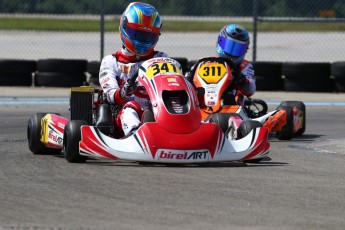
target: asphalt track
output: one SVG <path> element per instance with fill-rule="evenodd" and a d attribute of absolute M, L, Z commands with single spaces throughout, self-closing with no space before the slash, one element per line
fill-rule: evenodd
<path fill-rule="evenodd" d="M 28 150 L 26 136 L 26 127 L 29 116 L 37 112 L 58 112 L 68 117 L 68 90 L 52 88 L 22 88 L 0 87 L 0 145 L 0 229 L 200 229 L 345 229 L 345 135 L 345 94 L 282 93 L 257 92 L 256 97 L 267 101 L 271 110 L 282 100 L 301 100 L 306 103 L 307 113 L 307 128 L 304 135 L 290 141 L 280 141 L 270 136 L 271 146 L 269 158 L 259 164 L 224 163 L 201 166 L 145 166 L 134 163 L 92 160 L 84 164 L 69 164 L 59 155 L 34 155 Z"/>

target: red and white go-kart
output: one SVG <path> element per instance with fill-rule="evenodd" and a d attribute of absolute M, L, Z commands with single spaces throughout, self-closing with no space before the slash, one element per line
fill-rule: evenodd
<path fill-rule="evenodd" d="M 71 115 L 69 119 L 53 113 L 37 113 L 29 118 L 27 132 L 29 148 L 34 154 L 63 153 L 67 162 L 84 162 L 90 158 L 104 158 L 122 161 L 183 164 L 189 164 L 213 162 L 241 161 L 248 162 L 257 159 L 261 159 L 268 154 L 270 145 L 268 141 L 268 128 L 252 126 L 252 120 L 243 121 L 241 125 L 237 130 L 237 139 L 229 139 L 215 123 L 202 121 L 197 97 L 194 89 L 182 74 L 181 67 L 178 62 L 170 58 L 153 58 L 142 63 L 139 69 L 137 77 L 131 80 L 145 89 L 146 93 L 151 102 L 151 110 L 146 114 L 151 114 L 151 119 L 143 119 L 141 126 L 126 137 L 116 137 L 116 135 L 103 132 L 101 128 L 95 125 L 95 119 L 101 99 L 95 100 L 96 96 L 102 93 L 89 86 L 71 88 L 70 97 L 70 107 Z"/>

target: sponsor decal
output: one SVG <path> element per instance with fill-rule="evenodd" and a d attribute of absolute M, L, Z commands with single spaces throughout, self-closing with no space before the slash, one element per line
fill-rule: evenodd
<path fill-rule="evenodd" d="M 142 27 L 138 27 L 143 30 L 152 31 L 152 29 L 148 27 L 144 26 L 140 26 Z"/>
<path fill-rule="evenodd" d="M 61 123 L 58 122 L 57 126 L 58 124 L 58 128 L 59 127 L 63 129 L 65 128 L 65 125 Z"/>
<path fill-rule="evenodd" d="M 157 151 L 156 158 L 159 160 L 169 160 L 178 161 L 189 160 L 198 161 L 206 160 L 210 159 L 210 154 L 208 150 L 191 150 L 187 151 L 179 150 L 169 150 L 163 149 Z"/>
<path fill-rule="evenodd" d="M 60 144 L 58 145 L 62 145 L 63 141 L 63 139 L 59 136 L 56 134 L 55 134 L 53 130 L 49 130 L 48 138 L 54 142 Z"/>
<path fill-rule="evenodd" d="M 169 83 L 172 82 L 177 82 L 176 78 L 167 78 L 167 79 Z"/>
<path fill-rule="evenodd" d="M 105 77 L 107 78 L 101 79 L 100 84 L 103 85 L 107 83 L 110 79 L 109 77 Z"/>

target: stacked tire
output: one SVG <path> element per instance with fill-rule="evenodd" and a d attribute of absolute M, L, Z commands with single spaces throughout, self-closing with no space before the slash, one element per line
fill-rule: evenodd
<path fill-rule="evenodd" d="M 183 57 L 172 57 L 172 59 L 173 59 L 180 63 L 183 73 L 184 74 L 189 71 L 189 68 L 188 59 Z"/>
<path fill-rule="evenodd" d="M 285 91 L 313 92 L 331 92 L 335 90 L 334 81 L 331 77 L 331 63 L 304 63 L 284 62 L 282 66 L 282 74 L 284 77 L 284 85 Z"/>
<path fill-rule="evenodd" d="M 337 92 L 345 92 L 345 61 L 341 62 L 333 62 L 331 66 L 331 74 L 334 79 L 335 83 L 335 87 Z"/>
<path fill-rule="evenodd" d="M 99 79 L 100 64 L 102 64 L 98 61 L 90 61 L 89 63 L 88 61 L 87 72 L 90 74 L 89 83 L 99 86 L 100 86 Z"/>
<path fill-rule="evenodd" d="M 32 84 L 32 78 L 33 74 L 36 70 L 36 61 L 30 60 L 20 60 L 4 59 L 0 59 L 0 85 L 3 86 L 31 86 Z"/>
<path fill-rule="evenodd" d="M 284 86 L 282 76 L 282 63 L 280 62 L 254 62 L 253 65 L 254 70 L 256 78 L 256 87 L 258 91 L 279 91 L 284 89 Z"/>
<path fill-rule="evenodd" d="M 79 59 L 42 59 L 37 61 L 37 71 L 35 75 L 34 84 L 36 86 L 59 87 L 75 87 L 83 85 L 84 82 L 86 82 L 87 60 Z"/>

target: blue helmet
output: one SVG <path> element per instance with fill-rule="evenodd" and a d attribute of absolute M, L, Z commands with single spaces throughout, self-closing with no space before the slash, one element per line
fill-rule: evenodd
<path fill-rule="evenodd" d="M 139 56 L 145 56 L 151 53 L 158 41 L 160 34 L 160 29 L 162 24 L 161 19 L 156 9 L 152 6 L 148 4 L 139 2 L 130 3 L 122 15 L 119 28 L 121 40 L 123 45 L 132 53 Z"/>
<path fill-rule="evenodd" d="M 229 24 L 231 25 L 224 26 L 220 32 L 219 36 L 217 41 L 216 50 L 219 56 L 222 57 L 228 58 L 237 64 L 241 62 L 243 60 L 248 48 L 250 40 L 248 31 L 242 26 L 237 24 Z"/>

